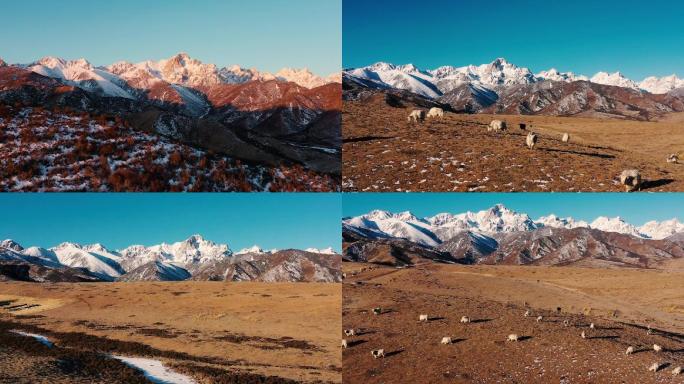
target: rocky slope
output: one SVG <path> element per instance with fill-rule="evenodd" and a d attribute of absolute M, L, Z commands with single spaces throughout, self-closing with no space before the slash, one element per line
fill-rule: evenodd
<path fill-rule="evenodd" d="M 218 69 L 215 65 L 201 63 L 183 53 L 166 60 L 136 64 L 117 63 L 107 67 L 94 67 L 85 60 L 67 61 L 59 58 L 49 57 L 27 65 L 0 66 L 0 106 L 20 106 L 46 109 L 50 111 L 67 109 L 92 116 L 103 115 L 120 119 L 135 130 L 257 165 L 273 168 L 283 165 L 297 165 L 318 173 L 335 177 L 340 174 L 341 120 L 341 89 L 338 76 L 323 79 L 306 71 L 286 70 L 276 76 L 236 67 Z"/>
<path fill-rule="evenodd" d="M 192 280 L 231 281 L 291 282 L 337 282 L 341 280 L 341 255 L 324 253 L 315 253 L 298 250 L 283 250 L 266 253 L 247 253 L 228 260 L 220 260 L 198 267 L 193 274 Z"/>

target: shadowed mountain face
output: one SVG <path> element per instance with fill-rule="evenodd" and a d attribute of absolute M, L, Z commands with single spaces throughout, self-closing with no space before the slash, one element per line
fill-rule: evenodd
<path fill-rule="evenodd" d="M 138 77 L 120 77 L 103 69 L 94 69 L 88 66 L 76 77 L 42 66 L 38 67 L 4 66 L 0 68 L 0 105 L 68 110 L 91 115 L 105 115 L 120 118 L 136 130 L 192 146 L 196 148 L 251 163 L 272 167 L 283 165 L 300 165 L 309 170 L 338 178 L 340 173 L 341 143 L 341 84 L 333 82 L 317 86 L 310 89 L 277 77 L 263 78 L 231 83 L 198 80 L 177 85 L 161 79 L 147 79 L 143 73 Z"/>
<path fill-rule="evenodd" d="M 402 239 L 378 238 L 374 236 L 366 237 L 362 232 L 345 229 L 344 260 L 395 265 L 412 264 L 429 261 L 469 264 L 562 266 L 658 268 L 661 263 L 678 258 L 684 258 L 684 247 L 676 242 L 668 239 L 658 240 L 638 238 L 630 235 L 585 228 L 541 228 L 528 231 L 507 232 L 487 235 L 481 233 L 461 232 L 435 246 L 422 245 Z"/>

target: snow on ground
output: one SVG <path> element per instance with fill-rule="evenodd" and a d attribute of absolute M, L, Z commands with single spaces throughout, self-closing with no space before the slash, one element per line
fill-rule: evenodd
<path fill-rule="evenodd" d="M 330 176 L 317 174 L 297 166 L 269 167 L 244 163 L 218 154 L 214 154 L 155 135 L 136 131 L 120 119 L 35 108 L 21 108 L 5 107 L 0 125 L 0 190 L 5 191 L 187 191 L 219 192 L 236 191 L 280 191 L 284 190 L 327 191 L 334 189 L 334 181 Z"/>
<path fill-rule="evenodd" d="M 11 330 L 10 332 L 23 336 L 30 337 L 35 339 L 41 343 L 49 347 L 50 348 L 51 348 L 55 345 L 46 337 L 38 334 L 29 333 L 17 330 Z"/>
<path fill-rule="evenodd" d="M 177 373 L 165 367 L 161 361 L 152 359 L 128 357 L 113 355 L 111 357 L 120 361 L 131 367 L 138 369 L 143 372 L 143 373 L 147 379 L 156 384 L 197 384 L 191 377 Z"/>

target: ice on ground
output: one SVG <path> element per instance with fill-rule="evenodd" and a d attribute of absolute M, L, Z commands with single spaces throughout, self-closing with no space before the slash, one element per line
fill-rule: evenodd
<path fill-rule="evenodd" d="M 177 373 L 165 367 L 164 366 L 161 361 L 152 359 L 120 356 L 112 355 L 111 357 L 120 361 L 127 365 L 140 370 L 148 380 L 156 384 L 198 384 L 191 377 Z"/>
<path fill-rule="evenodd" d="M 49 347 L 50 348 L 51 348 L 55 345 L 46 337 L 38 334 L 29 333 L 17 330 L 11 330 L 10 332 L 23 336 L 30 337 L 35 339 L 41 343 Z"/>

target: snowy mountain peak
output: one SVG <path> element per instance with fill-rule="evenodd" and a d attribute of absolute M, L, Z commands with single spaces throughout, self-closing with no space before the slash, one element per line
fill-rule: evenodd
<path fill-rule="evenodd" d="M 528 68 L 516 66 L 503 58 L 498 58 L 489 63 L 478 65 L 469 65 L 461 67 L 449 66 L 441 66 L 434 70 L 422 70 L 411 64 L 400 66 L 385 62 L 379 62 L 366 67 L 344 70 L 345 75 L 363 80 L 367 84 L 377 84 L 381 89 L 392 88 L 406 90 L 430 98 L 438 98 L 466 84 L 491 92 L 495 92 L 503 87 L 518 85 L 524 85 L 546 81 L 568 82 L 581 81 L 588 81 L 598 84 L 615 86 L 638 90 L 645 90 L 652 93 L 664 94 L 676 89 L 684 87 L 684 80 L 680 79 L 673 75 L 660 78 L 650 77 L 639 83 L 627 78 L 619 71 L 614 73 L 600 72 L 591 77 L 576 74 L 572 72 L 561 72 L 555 68 L 534 74 Z"/>
<path fill-rule="evenodd" d="M 680 88 L 684 88 L 684 79 L 681 79 L 674 74 L 672 75 L 659 78 L 652 76 L 645 79 L 639 84 L 640 88 L 654 94 L 664 94 L 676 89 Z"/>
<path fill-rule="evenodd" d="M 240 255 L 253 253 L 260 254 L 265 253 L 263 249 L 257 245 L 248 248 L 244 248 L 239 251 L 234 254 L 236 255 Z"/>
<path fill-rule="evenodd" d="M 332 247 L 328 247 L 328 248 L 321 249 L 315 248 L 309 248 L 305 249 L 306 252 L 313 253 L 322 254 L 333 255 L 337 254 L 333 249 Z"/>
<path fill-rule="evenodd" d="M 371 237 L 384 238 L 400 238 L 427 245 L 432 245 L 448 240 L 465 232 L 489 235 L 500 233 L 507 233 L 531 231 L 545 227 L 570 229 L 581 228 L 589 228 L 607 232 L 621 233 L 640 238 L 663 239 L 677 233 L 684 233 L 684 225 L 677 218 L 660 222 L 650 221 L 639 228 L 627 222 L 621 217 L 598 217 L 591 223 L 569 217 L 561 218 L 554 214 L 543 216 L 534 222 L 527 214 L 514 211 L 500 203 L 490 208 L 477 212 L 468 212 L 456 214 L 442 213 L 422 219 L 417 218 L 409 213 L 394 214 L 383 210 L 376 210 L 364 215 L 343 220 L 343 225 L 347 228 Z"/>
<path fill-rule="evenodd" d="M 0 67 L 8 66 L 7 65 L 7 64 L 1 57 L 0 59 Z"/>
<path fill-rule="evenodd" d="M 570 229 L 584 227 L 589 227 L 588 223 L 584 221 L 577 221 L 571 217 L 563 218 L 558 217 L 554 214 L 549 215 L 541 217 L 534 222 L 537 224 L 544 227 L 557 228 L 565 228 Z"/>
<path fill-rule="evenodd" d="M 301 69 L 301 70 L 289 68 L 284 68 L 275 74 L 275 77 L 280 80 L 285 81 L 292 82 L 309 89 L 315 88 L 326 84 L 330 81 L 314 74 L 307 68 Z"/>
<path fill-rule="evenodd" d="M 623 76 L 620 71 L 612 73 L 600 72 L 594 75 L 590 80 L 592 83 L 623 87 L 638 90 L 640 89 L 637 83 Z"/>
<path fill-rule="evenodd" d="M 7 239 L 0 242 L 0 248 L 12 249 L 12 250 L 20 252 L 21 251 L 25 249 L 18 243 L 13 240 L 9 239 Z"/>
<path fill-rule="evenodd" d="M 596 229 L 607 232 L 611 232 L 620 233 L 631 235 L 637 237 L 644 237 L 641 233 L 638 228 L 633 225 L 628 223 L 620 217 L 609 218 L 604 216 L 601 216 L 594 220 L 590 225 L 591 228 Z"/>

